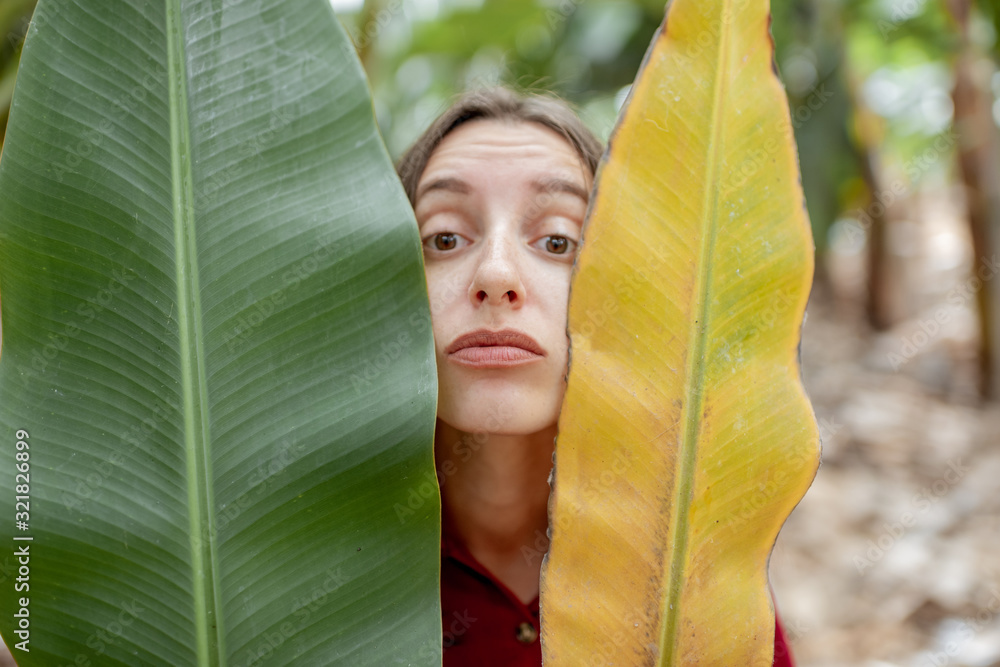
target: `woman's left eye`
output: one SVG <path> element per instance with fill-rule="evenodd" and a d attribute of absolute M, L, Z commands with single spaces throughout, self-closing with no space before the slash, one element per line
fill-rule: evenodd
<path fill-rule="evenodd" d="M 542 247 L 547 251 L 553 254 L 557 254 L 561 255 L 574 253 L 577 243 L 567 237 L 559 235 L 549 235 L 539 240 L 536 244 L 543 243 Z"/>

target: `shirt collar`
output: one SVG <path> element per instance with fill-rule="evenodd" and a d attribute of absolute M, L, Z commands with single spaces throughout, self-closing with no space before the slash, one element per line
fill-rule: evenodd
<path fill-rule="evenodd" d="M 442 533 L 441 551 L 443 559 L 450 558 L 473 570 L 488 579 L 509 598 L 511 602 L 537 616 L 539 607 L 539 595 L 527 604 L 523 603 L 514 593 L 474 557 L 459 537 L 456 527 L 448 511 L 442 502 Z"/>

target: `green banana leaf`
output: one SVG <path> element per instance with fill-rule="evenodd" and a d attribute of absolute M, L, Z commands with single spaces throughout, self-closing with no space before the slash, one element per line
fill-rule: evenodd
<path fill-rule="evenodd" d="M 27 37 L 0 166 L 0 462 L 3 554 L 0 630 L 20 665 L 429 665 L 441 663 L 438 494 L 424 483 L 433 473 L 432 442 L 437 393 L 430 316 L 416 222 L 377 130 L 363 71 L 327 0 L 96 0 L 89 2 L 40 1 Z"/>

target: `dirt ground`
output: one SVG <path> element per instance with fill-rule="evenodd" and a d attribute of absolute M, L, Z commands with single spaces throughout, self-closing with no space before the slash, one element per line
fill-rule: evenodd
<path fill-rule="evenodd" d="M 975 397 L 972 328 L 959 307 L 936 332 L 925 311 L 884 334 L 869 331 L 858 309 L 838 302 L 829 289 L 816 285 L 808 307 L 801 350 L 803 380 L 821 426 L 822 463 L 814 483 L 783 528 L 771 558 L 770 573 L 778 609 L 789 632 L 796 663 L 803 667 L 930 667 L 935 666 L 1000 667 L 1000 408 L 981 404 Z"/>

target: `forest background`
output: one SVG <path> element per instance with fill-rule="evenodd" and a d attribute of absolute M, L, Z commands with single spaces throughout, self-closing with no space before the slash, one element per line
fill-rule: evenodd
<path fill-rule="evenodd" d="M 798 663 L 805 667 L 954 665 L 1000 667 L 1000 454 L 1000 266 L 997 261 L 1000 238 L 1000 7 L 992 0 L 783 0 L 772 5 L 776 62 L 788 95 L 817 255 L 817 268 L 801 346 L 803 377 L 820 424 L 824 453 L 817 480 L 782 531 L 770 563 L 775 596 Z M 394 160 L 463 89 L 500 82 L 557 93 L 577 105 L 583 119 L 605 141 L 663 14 L 663 0 L 331 0 L 369 76 L 378 125 Z M 0 0 L 0 147 L 24 37 L 36 0 Z M 760 313 L 772 317 L 785 306 L 776 301 Z"/>

